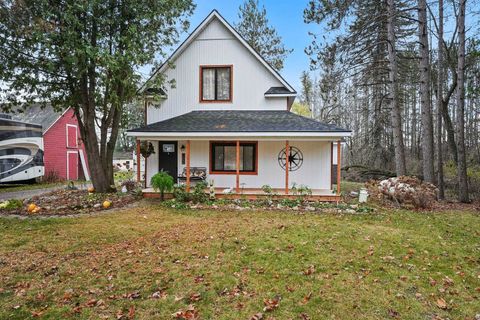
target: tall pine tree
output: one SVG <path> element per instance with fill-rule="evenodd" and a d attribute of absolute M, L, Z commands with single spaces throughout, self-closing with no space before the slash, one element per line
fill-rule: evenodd
<path fill-rule="evenodd" d="M 235 26 L 237 30 L 244 38 L 271 66 L 277 70 L 281 70 L 283 68 L 285 58 L 294 50 L 290 49 L 287 49 L 282 42 L 282 38 L 278 34 L 274 27 L 270 26 L 266 15 L 267 15 L 264 5 L 260 8 L 258 0 L 247 0 L 244 4 L 239 7 L 239 21 Z"/>

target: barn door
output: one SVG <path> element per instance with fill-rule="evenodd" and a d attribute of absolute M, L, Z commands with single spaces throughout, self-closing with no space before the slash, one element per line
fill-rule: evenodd
<path fill-rule="evenodd" d="M 78 176 L 79 172 L 78 168 L 79 164 L 79 159 L 78 152 L 76 151 L 67 151 L 67 180 L 78 180 Z"/>

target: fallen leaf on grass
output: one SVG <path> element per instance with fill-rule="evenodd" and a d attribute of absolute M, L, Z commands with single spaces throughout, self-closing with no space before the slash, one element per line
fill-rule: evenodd
<path fill-rule="evenodd" d="M 91 299 L 89 300 L 84 304 L 88 307 L 92 307 L 96 305 L 97 301 L 96 299 Z"/>
<path fill-rule="evenodd" d="M 263 315 L 262 313 L 258 313 L 254 315 L 249 319 L 252 320 L 261 320 L 263 319 Z"/>
<path fill-rule="evenodd" d="M 151 298 L 156 299 L 161 299 L 159 298 L 163 299 L 167 297 L 169 295 L 164 291 L 158 291 L 154 292 L 151 296 Z"/>
<path fill-rule="evenodd" d="M 274 310 L 274 309 L 278 308 L 279 304 L 279 298 L 275 298 L 271 299 L 264 299 L 264 304 L 265 306 L 263 310 L 265 312 L 269 312 Z"/>
<path fill-rule="evenodd" d="M 369 246 L 369 249 L 367 253 L 368 256 L 372 256 L 374 253 L 374 246 L 370 245 L 372 246 Z"/>
<path fill-rule="evenodd" d="M 195 308 L 193 305 L 189 305 L 187 309 L 178 311 L 172 315 L 177 319 L 188 320 L 195 320 L 199 319 L 199 313 Z"/>
<path fill-rule="evenodd" d="M 314 273 L 315 271 L 315 267 L 316 266 L 312 265 L 310 266 L 305 270 L 303 271 L 304 275 L 310 275 Z"/>
<path fill-rule="evenodd" d="M 32 317 L 41 317 L 44 312 L 45 311 L 32 311 L 31 313 Z"/>
<path fill-rule="evenodd" d="M 308 303 L 311 298 L 312 294 L 312 292 L 309 292 L 303 299 L 301 303 L 299 303 L 303 305 Z"/>
<path fill-rule="evenodd" d="M 132 305 L 129 309 L 128 315 L 128 319 L 134 319 L 135 315 L 135 307 Z"/>
<path fill-rule="evenodd" d="M 388 309 L 388 315 L 393 318 L 397 318 L 399 317 L 399 313 L 396 310 L 392 309 Z"/>
<path fill-rule="evenodd" d="M 448 308 L 447 305 L 446 301 L 442 298 L 438 298 L 436 302 L 437 307 L 444 310 Z"/>
<path fill-rule="evenodd" d="M 455 283 L 454 282 L 452 279 L 447 276 L 444 279 L 444 286 L 449 287 L 447 286 L 451 286 Z"/>
<path fill-rule="evenodd" d="M 198 293 L 192 293 L 189 298 L 191 302 L 195 302 L 200 300 L 201 299 L 201 295 Z"/>
<path fill-rule="evenodd" d="M 300 319 L 305 320 L 309 320 L 311 319 L 306 313 L 302 313 L 299 315 Z"/>

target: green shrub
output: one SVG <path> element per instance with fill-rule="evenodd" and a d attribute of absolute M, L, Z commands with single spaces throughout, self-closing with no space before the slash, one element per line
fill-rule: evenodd
<path fill-rule="evenodd" d="M 297 198 L 300 202 L 304 202 L 306 197 L 312 195 L 312 189 L 305 185 L 300 185 L 297 189 Z"/>
<path fill-rule="evenodd" d="M 208 200 L 208 196 L 205 192 L 205 188 L 207 187 L 207 183 L 202 181 L 203 182 L 200 182 L 196 183 L 193 191 L 192 198 L 195 203 L 204 203 Z"/>
<path fill-rule="evenodd" d="M 7 200 L 1 203 L 0 204 L 0 209 L 17 209 L 22 207 L 23 206 L 23 202 L 21 200 L 15 199 L 9 199 L 11 200 Z"/>
<path fill-rule="evenodd" d="M 264 185 L 261 187 L 263 192 L 268 195 L 274 194 L 273 193 L 273 188 L 269 185 Z"/>
<path fill-rule="evenodd" d="M 300 201 L 296 199 L 289 199 L 285 198 L 279 201 L 282 206 L 291 208 L 296 207 L 300 205 Z"/>
<path fill-rule="evenodd" d="M 162 202 L 164 199 L 164 192 L 168 191 L 167 192 L 172 190 L 174 185 L 174 181 L 173 177 L 169 175 L 169 174 L 163 171 L 161 171 L 152 176 L 151 181 L 151 185 L 155 191 L 160 191 L 161 199 Z"/>
<path fill-rule="evenodd" d="M 186 186 L 183 184 L 179 184 L 181 185 L 175 185 L 173 189 L 173 195 L 176 200 L 180 202 L 187 202 L 191 201 L 191 194 L 186 191 Z"/>

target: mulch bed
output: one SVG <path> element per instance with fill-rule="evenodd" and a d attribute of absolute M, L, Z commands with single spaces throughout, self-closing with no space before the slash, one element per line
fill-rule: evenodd
<path fill-rule="evenodd" d="M 58 216 L 67 215 L 86 214 L 110 210 L 114 208 L 121 208 L 135 202 L 141 198 L 132 194 L 126 193 L 89 193 L 85 190 L 58 190 L 23 200 L 23 206 L 15 209 L 0 209 L 0 215 L 13 215 L 36 216 Z M 28 206 L 33 203 L 40 208 L 37 213 L 32 213 L 28 212 Z M 112 203 L 108 208 L 104 208 L 103 201 L 108 201 Z"/>

